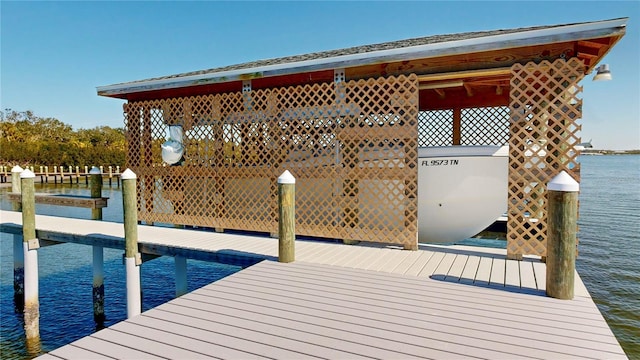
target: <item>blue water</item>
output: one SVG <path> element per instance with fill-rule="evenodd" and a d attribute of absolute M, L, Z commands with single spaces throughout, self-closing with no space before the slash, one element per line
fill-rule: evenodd
<path fill-rule="evenodd" d="M 576 262 L 576 267 L 589 292 L 630 359 L 640 359 L 640 155 L 606 155 L 604 156 L 580 156 L 581 170 L 579 228 L 579 255 Z"/>
<path fill-rule="evenodd" d="M 579 240 L 577 267 L 580 275 L 591 295 L 630 359 L 640 359 L 640 155 L 606 155 L 602 156 L 581 156 L 582 175 L 580 199 Z M 28 349 L 24 342 L 22 315 L 14 311 L 12 281 L 12 243 L 10 235 L 2 234 L 0 238 L 1 261 L 0 292 L 0 346 L 2 359 L 25 359 L 51 350 L 95 331 L 91 301 L 91 247 L 69 244 L 43 248 L 39 252 L 40 276 L 41 345 Z M 145 310 L 172 299 L 175 291 L 173 276 L 174 264 L 172 259 L 163 257 L 142 265 L 143 305 Z M 121 262 L 122 250 L 105 250 L 105 309 L 108 326 L 126 318 L 124 267 Z M 235 272 L 238 268 L 218 264 L 188 261 L 189 291 Z M 109 207 L 104 210 L 104 220 L 121 221 L 120 189 L 104 187 L 105 196 L 112 198 Z M 38 205 L 37 213 L 89 218 L 89 210 L 64 208 L 65 213 L 60 213 L 60 208 Z M 88 189 L 82 185 L 49 187 L 46 191 L 88 194 Z M 504 246 L 504 242 L 481 241 L 483 245 Z M 4 209 L 9 209 L 10 205 L 4 201 L 0 205 Z"/>
<path fill-rule="evenodd" d="M 23 315 L 15 310 L 13 295 L 13 236 L 0 233 L 0 359 L 28 359 L 47 352 L 97 331 L 93 318 L 92 297 L 92 247 L 73 244 L 64 244 L 42 248 L 38 251 L 40 316 L 40 343 L 25 345 Z M 104 249 L 105 327 L 126 319 L 126 275 L 122 260 L 123 250 Z M 172 257 L 161 257 L 144 263 L 141 267 L 143 310 L 148 310 L 172 299 L 175 295 L 175 284 L 174 280 L 175 264 Z M 191 260 L 187 261 L 188 290 L 191 291 L 238 271 L 241 267 Z M 103 220 L 121 222 L 121 192 L 115 187 L 109 188 L 107 184 L 103 190 L 103 196 L 110 197 L 109 206 L 103 210 Z M 65 216 L 90 219 L 90 210 L 38 205 L 35 212 L 41 214 Z M 36 191 L 88 195 L 89 191 L 84 184 L 76 185 L 37 187 Z M 6 202 L 3 195 L 2 209 L 10 209 L 11 205 Z M 0 189 L 4 195 L 8 189 Z"/>

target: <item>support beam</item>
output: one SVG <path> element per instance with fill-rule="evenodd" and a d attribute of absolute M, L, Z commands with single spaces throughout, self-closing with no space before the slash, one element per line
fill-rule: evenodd
<path fill-rule="evenodd" d="M 453 145 L 460 145 L 461 143 L 461 108 L 454 108 L 453 111 L 453 140 L 452 138 Z"/>

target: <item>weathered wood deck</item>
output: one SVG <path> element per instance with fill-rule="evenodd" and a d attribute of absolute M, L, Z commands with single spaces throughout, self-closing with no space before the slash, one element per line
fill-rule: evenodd
<path fill-rule="evenodd" d="M 576 279 L 576 298 L 570 302 L 544 297 L 545 265 L 534 258 L 519 262 L 505 259 L 505 250 L 470 247 L 421 246 L 419 251 L 406 251 L 390 247 L 372 246 L 355 246 L 313 241 L 296 241 L 296 263 L 286 264 L 264 261 L 149 311 L 46 354 L 42 359 L 137 358 L 384 358 L 393 359 L 416 358 L 582 358 L 626 358 L 623 351 L 580 280 Z M 192 254 L 195 259 L 207 252 L 239 253 L 273 260 L 277 254 L 277 240 L 261 237 L 144 226 L 139 226 L 140 249 L 159 254 Z M 37 215 L 38 237 L 83 243 L 102 242 L 113 247 L 122 246 L 123 224 L 62 218 Z M 15 233 L 21 222 L 20 213 L 1 211 L 0 231 Z"/>

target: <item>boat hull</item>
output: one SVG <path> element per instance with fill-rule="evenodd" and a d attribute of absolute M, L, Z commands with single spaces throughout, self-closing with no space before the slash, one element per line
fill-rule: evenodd
<path fill-rule="evenodd" d="M 506 146 L 454 146 L 446 147 L 419 148 L 418 190 L 418 235 L 420 243 L 448 243 L 458 241 L 475 235 L 490 225 L 507 210 L 508 150 Z"/>

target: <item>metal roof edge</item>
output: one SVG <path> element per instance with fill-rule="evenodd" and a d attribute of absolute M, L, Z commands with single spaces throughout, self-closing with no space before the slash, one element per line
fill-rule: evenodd
<path fill-rule="evenodd" d="M 627 18 L 614 19 L 575 24 L 553 26 L 549 28 L 528 30 L 510 33 L 484 36 L 474 38 L 448 41 L 353 54 L 343 55 L 292 62 L 192 75 L 117 84 L 97 87 L 97 94 L 103 96 L 111 96 L 148 91 L 219 83 L 231 81 L 280 75 L 286 75 L 303 72 L 326 70 L 351 67 L 361 65 L 408 60 L 418 58 L 444 56 L 472 52 L 497 50 L 548 43 L 550 38 L 554 42 L 571 41 L 614 34 L 626 26 Z"/>

